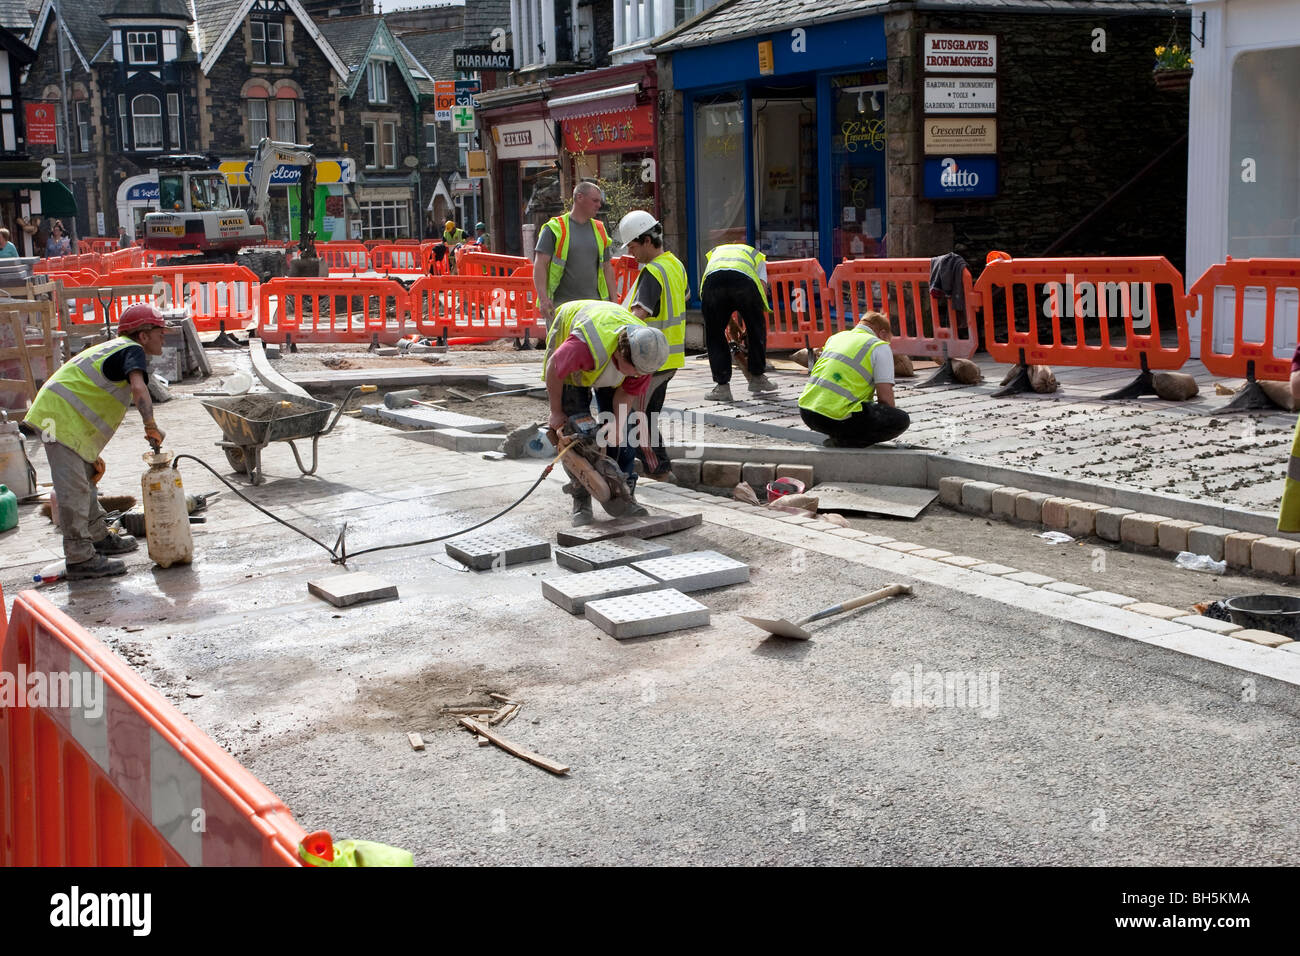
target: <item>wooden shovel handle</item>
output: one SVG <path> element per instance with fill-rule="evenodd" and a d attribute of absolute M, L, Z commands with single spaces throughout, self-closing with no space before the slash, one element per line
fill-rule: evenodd
<path fill-rule="evenodd" d="M 823 610 L 799 622 L 800 625 L 852 610 L 891 596 L 913 593 L 910 586 L 895 583 L 872 592 L 867 593 Z"/>

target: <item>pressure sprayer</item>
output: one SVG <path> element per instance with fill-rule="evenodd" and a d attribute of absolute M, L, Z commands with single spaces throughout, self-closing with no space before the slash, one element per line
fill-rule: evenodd
<path fill-rule="evenodd" d="M 143 460 L 150 466 L 142 476 L 142 497 L 149 557 L 160 567 L 168 568 L 175 564 L 187 564 L 193 561 L 193 546 L 185 494 L 178 469 L 172 467 L 173 456 L 155 447 L 154 452 L 144 454 Z"/>

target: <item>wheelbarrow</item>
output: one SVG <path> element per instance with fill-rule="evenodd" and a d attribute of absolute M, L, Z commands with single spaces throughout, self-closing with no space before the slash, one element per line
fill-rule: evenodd
<path fill-rule="evenodd" d="M 229 463 L 235 471 L 246 475 L 254 485 L 262 484 L 261 453 L 272 441 L 288 442 L 302 475 L 312 475 L 316 472 L 318 440 L 333 430 L 343 410 L 354 395 L 376 391 L 374 384 L 353 387 L 339 405 L 280 391 L 217 398 L 201 402 L 222 430 L 225 439 L 215 443 L 224 450 Z M 311 438 L 311 467 L 304 465 L 295 441 Z"/>

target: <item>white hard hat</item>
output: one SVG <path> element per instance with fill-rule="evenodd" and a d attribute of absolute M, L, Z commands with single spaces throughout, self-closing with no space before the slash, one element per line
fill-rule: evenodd
<path fill-rule="evenodd" d="M 643 326 L 629 326 L 628 331 L 628 343 L 632 363 L 640 374 L 650 374 L 659 370 L 667 360 L 669 355 L 669 347 L 664 333 L 659 330 Z"/>
<path fill-rule="evenodd" d="M 633 210 L 623 217 L 619 223 L 618 236 L 621 243 L 625 245 L 643 235 L 651 232 L 659 227 L 659 223 L 649 212 L 642 210 Z"/>

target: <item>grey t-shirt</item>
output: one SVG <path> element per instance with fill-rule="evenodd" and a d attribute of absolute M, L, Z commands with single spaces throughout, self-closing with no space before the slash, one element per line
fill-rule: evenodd
<path fill-rule="evenodd" d="M 883 343 L 875 348 L 871 356 L 871 368 L 874 385 L 895 384 L 895 375 L 893 353 L 889 343 Z"/>
<path fill-rule="evenodd" d="M 607 246 L 603 258 L 598 260 L 595 231 L 590 222 L 581 225 L 570 222 L 570 228 L 568 256 L 563 275 L 552 299 L 556 305 L 580 299 L 602 299 L 599 290 L 598 274 L 603 264 L 610 261 L 612 246 Z M 554 256 L 556 239 L 551 229 L 542 227 L 536 248 L 536 254 Z"/>
<path fill-rule="evenodd" d="M 643 267 L 637 280 L 636 295 L 634 301 L 629 305 L 640 305 L 645 309 L 650 317 L 656 316 L 659 311 L 662 295 L 662 289 L 657 273 L 649 268 Z"/>

